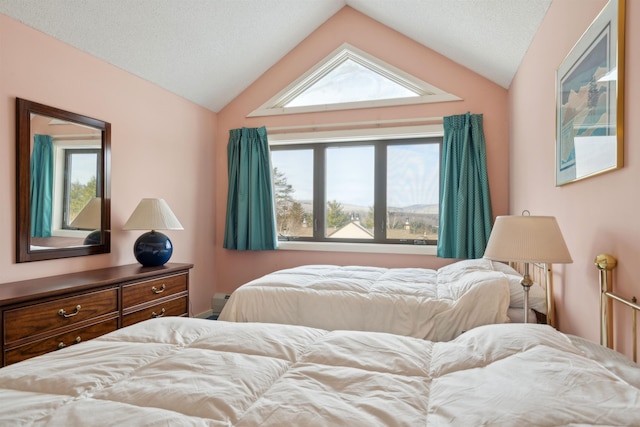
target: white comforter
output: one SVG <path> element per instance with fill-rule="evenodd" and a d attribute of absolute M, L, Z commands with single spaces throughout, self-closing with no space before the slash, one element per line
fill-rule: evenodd
<path fill-rule="evenodd" d="M 277 271 L 252 281 L 234 290 L 218 319 L 239 322 L 267 322 L 308 326 L 331 330 L 342 329 L 385 332 L 439 341 L 449 340 L 470 329 L 481 325 L 506 322 L 510 299 L 508 278 L 503 272 L 477 268 L 468 268 L 469 263 L 460 263 L 435 270 L 416 268 L 398 268 L 394 269 L 358 266 L 310 265 Z"/>
<path fill-rule="evenodd" d="M 449 342 L 434 342 L 389 334 L 348 331 L 327 331 L 297 326 L 251 323 L 237 323 L 181 318 L 163 318 L 143 322 L 90 341 L 0 369 L 0 425 L 39 426 L 280 426 L 490 426 L 640 425 L 640 368 L 604 352 L 607 363 L 591 360 L 564 335 L 545 325 L 506 324 L 478 327 Z"/>

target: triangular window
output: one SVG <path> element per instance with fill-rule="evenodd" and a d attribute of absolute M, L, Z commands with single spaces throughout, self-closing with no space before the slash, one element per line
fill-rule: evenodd
<path fill-rule="evenodd" d="M 368 108 L 384 106 L 453 101 L 460 100 L 457 96 L 447 93 L 347 44 L 346 43 L 250 115 L 257 116 L 359 108 Z"/>
<path fill-rule="evenodd" d="M 422 95 L 407 88 L 367 67 L 348 58 L 331 70 L 319 80 L 312 84 L 302 92 L 284 105 L 284 107 L 293 107 L 351 102 L 370 101 L 386 99 L 413 97 Z"/>

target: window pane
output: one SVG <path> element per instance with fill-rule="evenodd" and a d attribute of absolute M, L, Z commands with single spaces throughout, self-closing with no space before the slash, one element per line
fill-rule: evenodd
<path fill-rule="evenodd" d="M 387 151 L 387 239 L 418 240 L 437 240 L 439 209 L 439 144 L 418 144 L 396 145 L 389 146 Z"/>
<path fill-rule="evenodd" d="M 273 171 L 274 187 L 274 194 L 276 209 L 277 232 L 280 237 L 313 237 L 313 149 L 301 149 L 299 150 L 273 150 L 271 154 Z"/>
<path fill-rule="evenodd" d="M 372 146 L 332 147 L 326 149 L 326 170 L 325 183 L 326 191 L 325 220 L 325 236 L 331 238 L 368 239 L 373 239 L 374 173 L 374 159 L 375 153 L 373 145 Z"/>
<path fill-rule="evenodd" d="M 394 81 L 352 60 L 348 59 L 336 67 L 284 106 L 289 107 L 305 106 L 387 99 L 415 97 L 419 95 Z"/>

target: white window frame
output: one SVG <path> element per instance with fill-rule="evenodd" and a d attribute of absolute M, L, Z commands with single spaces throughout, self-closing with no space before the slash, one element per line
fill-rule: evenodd
<path fill-rule="evenodd" d="M 287 145 L 333 141 L 355 141 L 393 139 L 403 139 L 425 137 L 443 137 L 444 131 L 442 123 L 436 123 L 425 125 L 371 128 L 340 130 L 329 130 L 310 132 L 278 133 L 276 128 L 272 134 L 267 128 L 269 145 Z M 370 243 L 354 243 L 294 241 L 278 241 L 278 249 L 284 250 L 343 252 L 409 254 L 436 255 L 437 246 L 433 245 L 401 245 Z M 337 128 L 343 127 L 347 124 L 333 124 Z"/>
<path fill-rule="evenodd" d="M 83 230 L 66 229 L 62 227 L 63 220 L 64 202 L 65 168 L 65 151 L 69 149 L 96 149 L 95 140 L 85 139 L 74 140 L 72 139 L 54 139 L 54 160 L 55 164 L 54 171 L 55 171 L 52 206 L 52 237 L 59 237 L 85 238 L 91 231 Z"/>

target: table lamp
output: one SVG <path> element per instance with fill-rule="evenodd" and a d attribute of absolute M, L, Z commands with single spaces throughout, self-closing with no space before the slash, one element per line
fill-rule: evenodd
<path fill-rule="evenodd" d="M 87 203 L 69 225 L 72 228 L 83 230 L 92 230 L 85 238 L 83 244 L 86 245 L 102 244 L 101 226 L 102 204 L 102 199 L 99 197 L 94 197 Z"/>
<path fill-rule="evenodd" d="M 124 230 L 151 230 L 139 236 L 134 245 L 134 254 L 139 263 L 145 266 L 160 266 L 165 264 L 170 258 L 172 254 L 173 248 L 171 241 L 166 235 L 156 230 L 183 230 L 182 226 L 167 204 L 163 199 L 153 198 L 142 199 L 123 227 Z"/>
<path fill-rule="evenodd" d="M 571 257 L 555 217 L 522 215 L 523 216 L 497 216 L 484 255 L 485 259 L 501 261 L 523 262 L 525 271 L 521 282 L 524 293 L 524 322 L 528 323 L 529 307 L 529 290 L 533 283 L 529 275 L 529 263 L 572 263 Z"/>

